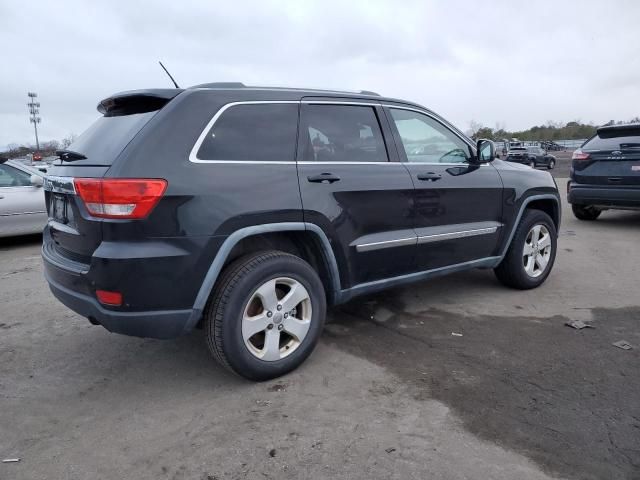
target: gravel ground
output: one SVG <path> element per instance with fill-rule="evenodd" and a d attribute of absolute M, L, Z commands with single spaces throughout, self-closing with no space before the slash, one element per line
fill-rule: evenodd
<path fill-rule="evenodd" d="M 637 293 L 640 259 L 637 247 L 640 212 L 605 212 L 596 223 L 580 223 L 565 209 L 556 267 L 546 284 L 534 291 L 520 292 L 500 287 L 490 271 L 473 271 L 360 299 L 330 312 L 331 320 L 315 353 L 300 369 L 281 379 L 258 384 L 248 383 L 221 370 L 209 356 L 200 332 L 170 342 L 113 335 L 79 317 L 53 299 L 42 277 L 38 238 L 23 238 L 0 243 L 0 458 L 21 457 L 20 463 L 0 463 L 0 479 L 198 479 L 249 478 L 546 479 L 640 479 L 640 297 Z M 596 328 L 577 331 L 563 325 L 567 320 L 589 320 Z M 627 352 L 610 345 L 623 338 L 635 347 Z"/>

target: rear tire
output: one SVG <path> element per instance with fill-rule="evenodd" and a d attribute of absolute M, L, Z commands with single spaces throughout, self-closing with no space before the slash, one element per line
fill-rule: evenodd
<path fill-rule="evenodd" d="M 534 160 L 530 161 L 529 165 L 530 167 L 535 169 L 536 168 L 536 164 Z"/>
<path fill-rule="evenodd" d="M 524 290 L 538 287 L 544 282 L 550 273 L 554 264 L 557 247 L 557 235 L 555 225 L 549 215 L 541 210 L 526 210 L 517 228 L 507 252 L 499 266 L 494 269 L 495 274 L 499 281 L 509 287 Z"/>
<path fill-rule="evenodd" d="M 551 170 L 555 167 L 555 162 L 554 160 L 550 160 L 547 166 L 548 169 Z"/>
<path fill-rule="evenodd" d="M 307 262 L 291 254 L 273 250 L 258 252 L 241 257 L 225 268 L 210 298 L 204 313 L 204 328 L 209 349 L 219 363 L 236 374 L 254 381 L 262 381 L 278 377 L 295 369 L 311 354 L 319 339 L 324 325 L 326 312 L 326 299 L 323 285 L 317 273 Z"/>
<path fill-rule="evenodd" d="M 572 204 L 572 210 L 576 218 L 580 220 L 587 221 L 593 221 L 597 219 L 603 211 L 593 206 L 585 205 L 580 205 Z"/>

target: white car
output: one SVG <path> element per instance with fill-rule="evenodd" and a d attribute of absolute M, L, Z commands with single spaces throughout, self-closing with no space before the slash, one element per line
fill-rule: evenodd
<path fill-rule="evenodd" d="M 41 169 L 30 167 L 14 160 L 9 160 L 2 162 L 0 159 L 0 237 L 5 237 L 36 233 L 41 233 L 47 222 L 47 216 L 44 191 L 42 187 L 46 173 Z"/>

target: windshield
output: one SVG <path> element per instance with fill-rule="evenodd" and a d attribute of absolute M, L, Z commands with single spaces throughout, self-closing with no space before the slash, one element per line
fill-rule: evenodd
<path fill-rule="evenodd" d="M 158 111 L 119 116 L 101 117 L 97 120 L 69 146 L 68 150 L 79 153 L 87 157 L 87 159 L 74 161 L 74 164 L 111 165 L 124 148 Z"/>
<path fill-rule="evenodd" d="M 511 151 L 519 152 L 526 151 L 526 149 L 522 147 L 514 147 L 510 149 L 512 150 Z"/>

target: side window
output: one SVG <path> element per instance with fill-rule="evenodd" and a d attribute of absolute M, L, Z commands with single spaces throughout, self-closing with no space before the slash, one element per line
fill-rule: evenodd
<path fill-rule="evenodd" d="M 391 108 L 390 112 L 400 135 L 401 139 L 408 161 L 418 163 L 464 163 L 468 161 L 470 154 L 468 145 L 451 131 L 438 122 L 426 115 L 413 111 Z"/>
<path fill-rule="evenodd" d="M 224 111 L 207 134 L 197 154 L 198 159 L 205 160 L 250 161 L 278 162 L 285 161 L 294 161 L 298 116 L 298 104 L 239 104 L 231 107 Z"/>
<path fill-rule="evenodd" d="M 30 175 L 20 170 L 5 164 L 0 164 L 0 188 L 5 187 L 10 187 L 31 186 Z"/>
<path fill-rule="evenodd" d="M 377 116 L 374 107 L 345 105 L 311 105 L 303 105 L 302 112 L 301 131 L 303 148 L 301 157 L 303 161 L 334 162 L 387 162 L 388 158 L 383 138 Z"/>

